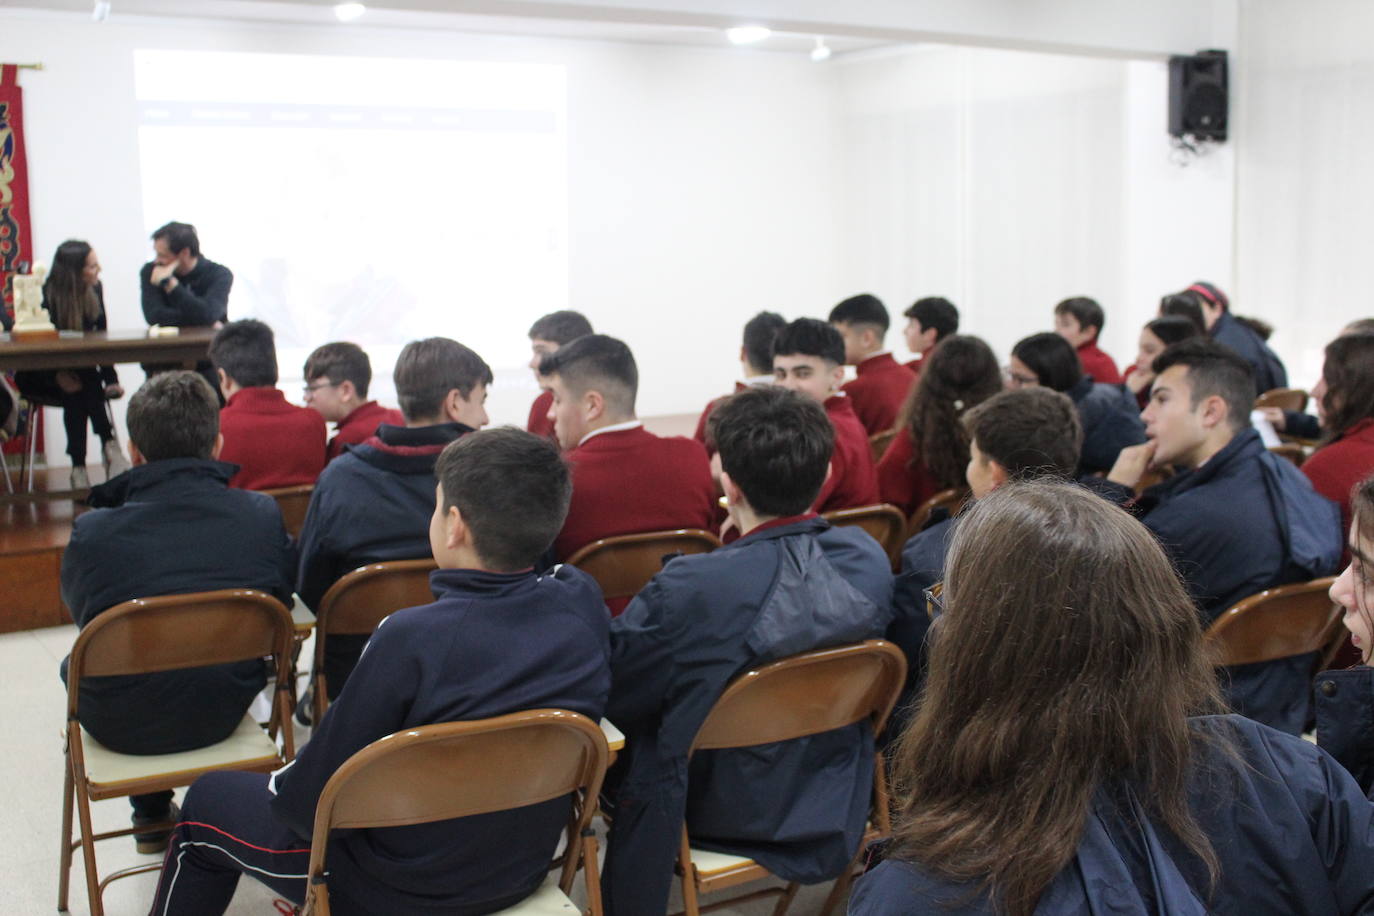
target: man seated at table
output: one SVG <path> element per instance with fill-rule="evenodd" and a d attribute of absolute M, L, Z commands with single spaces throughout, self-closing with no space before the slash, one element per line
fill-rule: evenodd
<path fill-rule="evenodd" d="M 490 367 L 474 351 L 449 338 L 432 338 L 408 343 L 397 358 L 393 379 L 406 426 L 380 425 L 374 436 L 330 462 L 316 482 L 301 532 L 297 591 L 306 606 L 317 612 L 325 593 L 340 577 L 364 564 L 429 557 L 428 525 L 433 506 L 435 463 L 446 445 L 487 424 L 486 391 L 493 378 Z M 330 700 L 339 695 L 368 639 L 364 636 L 330 635 L 326 646 L 325 673 Z M 297 719 L 308 724 L 309 704 L 303 698 L 297 709 Z"/>
<path fill-rule="evenodd" d="M 110 607 L 135 598 L 227 588 L 257 588 L 290 603 L 295 555 L 275 502 L 268 495 L 227 488 L 233 467 L 217 460 L 222 444 L 217 401 L 205 380 L 193 372 L 175 371 L 151 377 L 130 399 L 127 419 L 133 468 L 110 482 L 93 488 L 88 499 L 92 509 L 76 517 L 61 563 L 62 599 L 81 628 Z M 95 740 L 116 752 L 131 754 L 161 754 L 185 751 L 217 743 L 233 732 L 265 681 L 263 664 L 256 661 L 143 675 L 88 678 L 82 682 L 79 706 L 80 722 Z M 167 820 L 173 792 L 131 796 L 135 826 Z M 166 845 L 166 832 L 135 835 L 139 852 L 158 852 Z"/>
<path fill-rule="evenodd" d="M 241 872 L 250 874 L 295 904 L 303 903 L 315 808 L 328 779 L 356 752 L 389 734 L 430 724 L 483 719 L 540 707 L 574 711 L 595 721 L 602 716 L 609 687 L 607 618 L 594 580 L 570 566 L 542 575 L 532 569 L 559 529 L 569 502 L 569 473 L 552 442 L 520 430 L 504 428 L 471 434 L 447 446 L 438 459 L 427 538 L 439 569 L 430 576 L 436 601 L 393 613 L 380 624 L 348 685 L 293 763 L 271 775 L 217 771 L 191 785 L 152 910 L 160 916 L 218 914 L 227 910 Z M 515 904 L 542 885 L 571 810 L 569 795 L 510 810 L 413 826 L 335 832 L 330 841 L 327 861 L 330 902 L 339 914 L 491 913 Z"/>
<path fill-rule="evenodd" d="M 327 421 L 335 423 L 335 434 L 328 442 L 325 461 L 331 461 L 343 452 L 345 446 L 360 444 L 373 436 L 381 424 L 404 425 L 404 418 L 399 410 L 384 407 L 367 397 L 372 375 L 368 354 L 357 345 L 349 342 L 334 342 L 317 347 L 308 357 L 303 370 L 306 403 Z"/>
<path fill-rule="evenodd" d="M 777 384 L 805 395 L 823 406 L 836 432 L 829 473 L 817 497 L 815 511 L 826 512 L 880 503 L 877 475 L 866 431 L 856 415 L 851 400 L 840 388 L 843 378 L 844 342 L 839 332 L 826 322 L 801 317 L 779 331 L 774 343 L 773 365 Z"/>
<path fill-rule="evenodd" d="M 673 557 L 612 624 L 612 692 L 606 715 L 626 734 L 626 750 L 606 785 L 614 807 L 603 885 L 610 914 L 665 913 L 684 816 L 694 845 L 750 857 L 786 880 L 812 883 L 835 878 L 849 863 L 862 838 L 871 795 L 875 740 L 866 723 L 780 744 L 697 753 L 688 765 L 687 754 L 698 728 L 729 681 L 748 668 L 797 653 L 881 636 L 890 614 L 892 579 L 888 558 L 874 539 L 857 528 L 833 527 L 809 511 L 827 474 L 835 431 L 819 403 L 776 387 L 759 387 L 730 396 L 711 414 L 709 436 L 718 448 L 729 511 L 741 538 L 708 554 Z"/>
<path fill-rule="evenodd" d="M 551 411 L 559 444 L 565 449 L 573 474 L 573 496 L 567 519 L 554 545 L 555 558 L 563 560 L 588 543 L 611 536 L 681 528 L 713 528 L 717 496 L 703 445 L 685 437 L 661 437 L 649 432 L 636 417 L 637 365 L 627 344 L 605 335 L 593 334 L 576 339 L 543 359 L 540 372 L 548 378 L 554 397 Z"/>
<path fill-rule="evenodd" d="M 227 324 L 217 332 L 208 350 L 218 376 L 220 389 L 226 401 L 221 413 L 221 429 L 225 442 L 222 459 L 239 465 L 239 470 L 230 481 L 230 486 L 258 490 L 314 483 L 325 463 L 326 430 L 323 417 L 315 411 L 289 404 L 277 388 L 278 370 L 273 331 L 264 322 L 248 319 Z"/>
<path fill-rule="evenodd" d="M 152 235 L 155 258 L 140 269 L 141 300 L 143 313 L 148 324 L 169 327 L 216 327 L 227 321 L 227 304 L 233 281 L 233 274 L 228 268 L 201 255 L 197 231 L 193 225 L 174 221 L 159 227 Z M 214 372 L 209 360 L 201 360 L 195 367 L 219 394 Z M 176 364 L 146 364 L 142 367 L 149 374 L 176 368 Z"/>

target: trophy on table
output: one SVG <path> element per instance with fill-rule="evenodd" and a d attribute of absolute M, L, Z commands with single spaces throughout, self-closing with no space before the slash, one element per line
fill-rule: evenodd
<path fill-rule="evenodd" d="M 46 264 L 38 263 L 33 266 L 31 273 L 15 275 L 13 282 L 15 321 L 11 335 L 13 340 L 55 338 L 60 335 L 43 308 L 43 287 L 47 274 Z"/>

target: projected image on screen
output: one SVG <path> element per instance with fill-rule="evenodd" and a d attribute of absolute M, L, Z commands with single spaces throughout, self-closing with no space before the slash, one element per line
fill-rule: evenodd
<path fill-rule="evenodd" d="M 173 218 L 197 225 L 205 256 L 228 266 L 236 274 L 228 315 L 263 319 L 275 329 L 284 383 L 298 376 L 304 357 L 315 346 L 331 340 L 353 340 L 368 349 L 374 363 L 375 395 L 386 393 L 396 352 L 408 339 L 451 335 L 476 349 L 494 367 L 522 367 L 528 357 L 525 333 L 533 317 L 567 305 L 565 79 L 561 66 L 252 54 L 138 51 L 136 57 L 144 215 L 149 230 Z"/>

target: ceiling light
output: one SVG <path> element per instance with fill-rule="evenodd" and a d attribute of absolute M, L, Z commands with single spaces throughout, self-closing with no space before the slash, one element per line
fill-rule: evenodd
<path fill-rule="evenodd" d="M 751 25 L 726 29 L 726 34 L 729 41 L 734 44 L 741 45 L 756 43 L 765 39 L 771 35 L 771 30 L 765 26 Z"/>
<path fill-rule="evenodd" d="M 111 3 L 106 0 L 95 0 L 92 15 L 93 22 L 105 22 L 109 17 L 111 10 Z"/>
<path fill-rule="evenodd" d="M 356 2 L 337 3 L 333 8 L 334 13 L 337 19 L 341 22 L 350 22 L 355 20 L 362 16 L 366 11 L 364 4 Z"/>
<path fill-rule="evenodd" d="M 821 62 L 827 60 L 831 57 L 832 51 L 830 47 L 826 44 L 823 37 L 817 36 L 815 39 L 815 46 L 810 53 L 811 60 L 814 62 Z"/>

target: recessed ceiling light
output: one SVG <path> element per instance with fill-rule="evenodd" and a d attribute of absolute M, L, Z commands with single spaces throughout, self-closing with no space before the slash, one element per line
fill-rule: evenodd
<path fill-rule="evenodd" d="M 334 13 L 337 19 L 341 22 L 350 22 L 356 20 L 366 12 L 366 8 L 364 4 L 356 2 L 337 3 L 333 8 Z"/>
<path fill-rule="evenodd" d="M 737 45 L 742 45 L 756 43 L 765 39 L 771 35 L 771 30 L 766 27 L 755 25 L 730 28 L 726 30 L 727 37 L 730 42 Z"/>
<path fill-rule="evenodd" d="M 815 45 L 810 54 L 812 62 L 822 62 L 829 59 L 832 53 L 832 49 L 826 44 L 822 36 L 815 37 Z"/>

